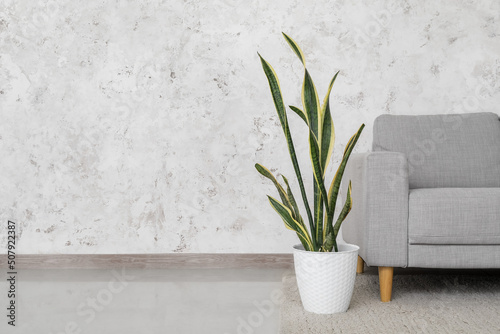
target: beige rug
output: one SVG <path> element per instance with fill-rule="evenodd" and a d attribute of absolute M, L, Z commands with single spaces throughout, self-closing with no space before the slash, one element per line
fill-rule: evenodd
<path fill-rule="evenodd" d="M 318 315 L 309 313 L 303 310 L 294 274 L 286 274 L 283 279 L 284 301 L 281 306 L 280 323 L 280 333 L 284 334 L 371 333 L 500 333 L 500 271 L 463 272 L 449 271 L 414 271 L 410 274 L 404 270 L 399 274 L 395 273 L 393 285 L 393 300 L 389 303 L 380 303 L 379 298 L 378 276 L 374 269 L 370 267 L 370 271 L 356 277 L 355 288 L 349 309 L 346 313 L 331 315 Z"/>

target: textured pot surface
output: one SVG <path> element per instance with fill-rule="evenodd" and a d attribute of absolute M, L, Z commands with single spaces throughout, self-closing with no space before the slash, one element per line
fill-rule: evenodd
<path fill-rule="evenodd" d="M 328 314 L 346 312 L 349 306 L 353 291 L 356 274 L 357 259 L 359 247 L 355 245 L 347 244 L 339 244 L 339 252 L 332 252 L 326 253 L 305 251 L 302 245 L 298 245 L 294 246 L 294 259 L 295 269 L 299 291 L 303 305 L 306 311 L 321 314 Z"/>

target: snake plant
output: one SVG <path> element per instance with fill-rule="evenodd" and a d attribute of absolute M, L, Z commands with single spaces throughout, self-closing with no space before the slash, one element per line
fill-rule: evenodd
<path fill-rule="evenodd" d="M 308 127 L 310 156 L 314 179 L 313 191 L 314 197 L 314 209 L 312 213 L 307 197 L 288 122 L 287 114 L 277 75 L 271 65 L 259 55 L 263 69 L 268 81 L 276 110 L 284 133 L 308 218 L 309 228 L 307 228 L 301 215 L 295 198 L 286 177 L 282 176 L 286 189 L 278 181 L 269 170 L 260 164 L 255 165 L 258 172 L 273 182 L 279 192 L 280 201 L 268 195 L 269 203 L 280 216 L 288 229 L 295 231 L 305 250 L 320 252 L 338 251 L 336 239 L 341 225 L 352 207 L 351 188 L 350 180 L 345 203 L 334 225 L 333 222 L 336 204 L 341 182 L 348 159 L 364 128 L 364 123 L 359 129 L 349 140 L 343 153 L 343 157 L 341 162 L 327 192 L 325 184 L 325 173 L 332 156 L 335 138 L 335 132 L 329 105 L 330 93 L 339 72 L 335 74 L 330 82 L 323 104 L 320 104 L 314 83 L 306 67 L 304 55 L 297 43 L 291 38 L 283 33 L 285 39 L 304 66 L 304 78 L 301 95 L 303 109 L 293 106 L 289 106 L 291 110 L 301 118 Z"/>

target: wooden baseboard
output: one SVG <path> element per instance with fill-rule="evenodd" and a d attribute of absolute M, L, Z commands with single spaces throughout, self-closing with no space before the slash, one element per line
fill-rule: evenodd
<path fill-rule="evenodd" d="M 166 254 L 18 254 L 15 259 L 16 263 L 16 269 L 103 269 L 116 268 L 151 269 L 225 269 L 232 268 L 243 269 L 262 268 L 289 269 L 293 268 L 293 254 L 217 254 L 213 253 L 209 254 L 193 253 L 168 253 Z M 0 268 L 7 269 L 7 255 L 3 254 L 0 257 Z"/>

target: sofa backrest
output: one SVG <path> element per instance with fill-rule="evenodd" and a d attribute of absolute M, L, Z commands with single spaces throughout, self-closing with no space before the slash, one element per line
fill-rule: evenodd
<path fill-rule="evenodd" d="M 410 188 L 465 187 L 500 187 L 500 116 L 494 113 L 482 112 L 481 113 L 413 116 L 399 115 L 381 115 L 374 122 L 373 151 L 394 151 L 404 153 L 408 159 Z"/>

